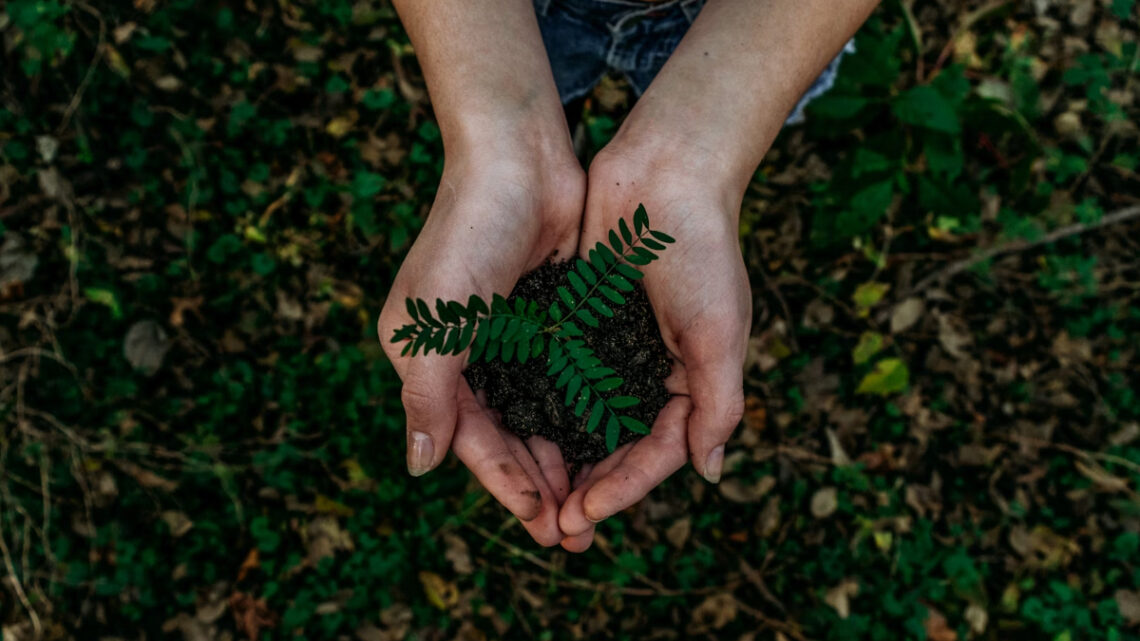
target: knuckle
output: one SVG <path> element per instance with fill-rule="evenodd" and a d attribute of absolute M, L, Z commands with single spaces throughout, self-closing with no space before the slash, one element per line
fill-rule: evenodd
<path fill-rule="evenodd" d="M 440 405 L 439 395 L 430 392 L 430 387 L 411 381 L 404 384 L 401 391 L 401 402 L 409 417 L 427 415 L 433 412 Z"/>

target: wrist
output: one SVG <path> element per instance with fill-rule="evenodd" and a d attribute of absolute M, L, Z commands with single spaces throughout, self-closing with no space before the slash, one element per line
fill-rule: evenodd
<path fill-rule="evenodd" d="M 741 199 L 770 142 L 766 140 L 758 145 L 741 132 L 735 132 L 714 116 L 679 105 L 660 105 L 640 101 L 606 149 L 658 174 L 672 176 L 686 186 L 712 192 L 734 201 Z M 651 97 L 647 93 L 643 101 Z"/>

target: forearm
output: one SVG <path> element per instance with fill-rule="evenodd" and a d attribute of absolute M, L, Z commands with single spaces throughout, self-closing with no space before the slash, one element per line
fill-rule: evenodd
<path fill-rule="evenodd" d="M 680 152 L 706 165 L 702 167 L 739 188 L 741 192 L 797 101 L 868 16 L 878 0 L 709 0 L 681 43 L 631 113 L 615 142 L 636 147 L 657 146 L 651 156 Z"/>
<path fill-rule="evenodd" d="M 423 71 L 446 149 L 496 146 L 505 139 L 526 141 L 555 153 L 564 153 L 570 146 L 563 113 L 532 5 L 530 0 L 394 0 L 395 6 L 414 46 Z"/>

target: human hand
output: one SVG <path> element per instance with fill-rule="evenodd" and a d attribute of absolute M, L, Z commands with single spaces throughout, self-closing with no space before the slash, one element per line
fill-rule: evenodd
<path fill-rule="evenodd" d="M 716 161 L 705 164 L 688 155 L 683 163 L 669 163 L 667 154 L 630 149 L 618 138 L 597 156 L 589 170 L 587 201 L 580 248 L 593 247 L 621 218 L 629 216 L 642 202 L 655 227 L 675 237 L 677 242 L 644 270 L 643 282 L 666 345 L 675 360 L 674 371 L 665 384 L 673 396 L 653 424 L 651 434 L 614 452 L 583 475 L 562 507 L 558 523 L 567 538 L 561 544 L 570 551 L 584 551 L 592 543 L 595 524 L 637 502 L 691 458 L 694 468 L 713 484 L 719 481 L 724 458 L 724 445 L 744 413 L 742 371 L 751 320 L 751 296 L 738 238 L 739 209 L 743 190 L 733 180 L 716 180 Z"/>
<path fill-rule="evenodd" d="M 552 255 L 568 258 L 576 249 L 585 191 L 585 176 L 573 155 L 559 156 L 555 161 L 542 161 L 533 150 L 508 144 L 505 149 L 484 149 L 477 153 L 449 154 L 438 194 L 426 223 L 394 280 L 378 322 L 379 338 L 403 383 L 401 398 L 407 415 L 407 465 L 412 476 L 419 476 L 440 465 L 449 447 L 493 496 L 517 517 L 541 545 L 556 545 L 563 537 L 557 522 L 558 509 L 570 490 L 567 469 L 557 446 L 536 436 L 525 443 L 499 426 L 493 414 L 478 399 L 462 376 L 465 357 L 437 355 L 399 356 L 404 344 L 390 342 L 396 329 L 409 322 L 404 303 L 406 298 L 465 300 L 473 293 L 489 300 L 493 293 L 507 295 L 522 274 L 540 265 Z"/>

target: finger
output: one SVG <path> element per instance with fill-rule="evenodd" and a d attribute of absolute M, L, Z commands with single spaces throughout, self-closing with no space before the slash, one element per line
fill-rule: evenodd
<path fill-rule="evenodd" d="M 567 467 L 558 445 L 542 437 L 535 436 L 528 439 L 527 446 L 559 505 L 563 503 L 569 494 L 570 490 L 570 481 Z"/>
<path fill-rule="evenodd" d="M 568 536 L 562 540 L 561 545 L 565 550 L 575 553 L 580 553 L 586 551 L 592 544 L 594 539 L 595 529 L 592 525 L 589 530 L 581 534 L 574 536 Z"/>
<path fill-rule="evenodd" d="M 595 523 L 586 517 L 583 506 L 583 499 L 596 482 L 617 467 L 632 448 L 634 444 L 626 444 L 601 461 L 580 472 L 577 476 L 574 490 L 563 503 L 559 518 L 559 525 L 565 535 L 569 537 L 579 536 L 592 531 Z"/>
<path fill-rule="evenodd" d="M 636 442 L 618 466 L 598 480 L 586 491 L 582 503 L 583 514 L 588 521 L 597 522 L 627 508 L 645 497 L 651 490 L 685 464 L 687 457 L 685 436 L 686 420 L 690 416 L 691 404 L 687 397 L 674 397 L 665 406 L 655 422 L 651 433 Z"/>
<path fill-rule="evenodd" d="M 467 384 L 460 385 L 459 405 L 459 423 L 452 446 L 454 453 L 471 471 L 487 491 L 491 494 L 509 511 L 525 523 L 539 518 L 543 508 L 542 496 L 535 482 L 516 458 L 503 432 L 485 415 Z"/>
<path fill-rule="evenodd" d="M 734 341 L 724 341 L 725 333 L 702 331 L 701 344 L 694 346 L 683 341 L 682 349 L 686 359 L 686 376 L 693 407 L 688 426 L 688 447 L 694 468 L 711 483 L 719 482 L 723 467 L 725 445 L 743 416 L 744 407 L 743 384 L 743 355 L 730 348 Z"/>
<path fill-rule="evenodd" d="M 557 545 L 564 537 L 558 525 L 558 520 L 560 504 L 543 475 L 542 471 L 525 444 L 516 436 L 499 428 L 516 460 L 538 491 L 541 504 L 539 514 L 531 521 L 521 521 L 524 527 L 536 542 L 545 547 Z"/>
<path fill-rule="evenodd" d="M 453 356 L 421 355 L 403 366 L 401 398 L 406 415 L 407 431 L 407 464 L 410 475 L 421 476 L 440 464 L 448 451 L 457 423 L 457 398 L 463 361 Z"/>

